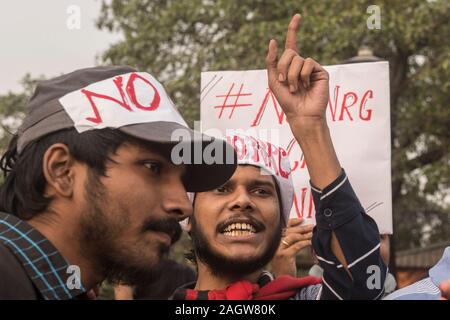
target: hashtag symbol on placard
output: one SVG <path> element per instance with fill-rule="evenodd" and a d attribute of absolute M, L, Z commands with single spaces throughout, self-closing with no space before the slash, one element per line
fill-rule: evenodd
<path fill-rule="evenodd" d="M 217 95 L 215 96 L 219 98 L 224 97 L 224 99 L 223 104 L 214 106 L 214 108 L 220 108 L 220 112 L 218 118 L 220 119 L 223 113 L 225 108 L 231 108 L 231 111 L 228 118 L 231 119 L 236 108 L 237 107 L 248 107 L 252 105 L 253 104 L 239 104 L 238 102 L 240 97 L 253 95 L 250 93 L 242 93 L 243 85 L 241 83 L 238 93 L 234 94 L 232 92 L 235 85 L 235 83 L 233 83 L 230 88 L 226 95 Z M 227 104 L 230 97 L 234 97 L 234 103 Z"/>

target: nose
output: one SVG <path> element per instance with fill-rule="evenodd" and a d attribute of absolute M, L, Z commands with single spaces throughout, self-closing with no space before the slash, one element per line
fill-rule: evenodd
<path fill-rule="evenodd" d="M 182 179 L 176 179 L 168 183 L 167 186 L 163 202 L 163 209 L 169 214 L 173 216 L 178 220 L 181 221 L 193 215 L 193 208 L 191 203 L 188 198 L 187 192 L 181 180 Z"/>
<path fill-rule="evenodd" d="M 230 210 L 235 211 L 239 211 L 250 212 L 254 210 L 255 206 L 251 199 L 251 198 L 246 190 L 241 188 L 236 188 L 234 192 L 234 196 L 232 200 L 229 202 L 228 206 Z"/>

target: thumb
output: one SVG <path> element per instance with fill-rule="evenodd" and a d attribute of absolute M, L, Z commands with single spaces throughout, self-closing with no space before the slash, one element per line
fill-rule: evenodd
<path fill-rule="evenodd" d="M 303 218 L 293 218 L 289 219 L 288 223 L 288 227 L 291 227 L 299 225 L 303 222 Z"/>
<path fill-rule="evenodd" d="M 268 75 L 268 80 L 269 84 L 274 83 L 276 83 L 277 77 L 278 50 L 278 46 L 276 40 L 272 39 L 271 39 L 269 43 L 267 56 L 266 57 L 266 64 Z"/>

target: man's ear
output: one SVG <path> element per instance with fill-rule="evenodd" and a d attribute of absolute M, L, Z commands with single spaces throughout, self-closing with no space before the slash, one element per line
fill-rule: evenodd
<path fill-rule="evenodd" d="M 68 148 L 65 144 L 57 143 L 50 146 L 46 151 L 43 157 L 42 167 L 44 176 L 46 180 L 47 184 L 45 195 L 51 197 L 57 194 L 64 197 L 71 197 L 74 189 L 74 167 L 75 161 Z"/>

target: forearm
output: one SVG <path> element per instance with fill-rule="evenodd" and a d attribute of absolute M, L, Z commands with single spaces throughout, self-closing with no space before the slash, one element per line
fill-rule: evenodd
<path fill-rule="evenodd" d="M 303 152 L 306 164 L 312 184 L 322 189 L 326 187 L 340 175 L 341 169 L 339 162 L 332 143 L 330 132 L 325 120 L 321 119 L 308 120 L 300 119 L 294 119 L 289 121 L 291 129 Z M 343 265 L 345 270 L 348 272 L 346 261 L 339 243 L 333 231 L 330 246 L 338 261 Z"/>
<path fill-rule="evenodd" d="M 297 119 L 289 119 L 289 123 L 294 136 L 299 144 L 303 152 L 306 164 L 312 183 L 321 189 L 325 188 L 339 176 L 341 172 L 341 167 L 336 154 L 334 148 L 328 127 L 325 120 L 321 119 L 316 120 L 306 119 Z"/>
<path fill-rule="evenodd" d="M 331 240 L 330 247 L 332 252 L 336 258 L 343 267 L 343 268 L 347 273 L 352 280 L 354 278 L 353 277 L 349 269 L 348 270 L 348 265 L 343 251 L 341 246 L 340 245 L 336 235 L 335 231 L 331 231 Z"/>

